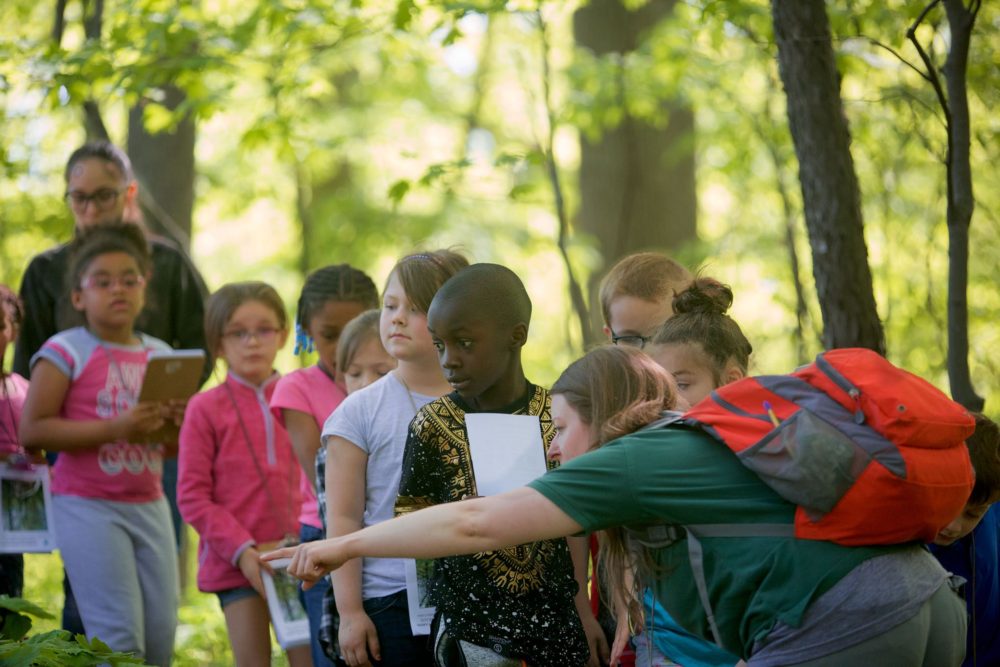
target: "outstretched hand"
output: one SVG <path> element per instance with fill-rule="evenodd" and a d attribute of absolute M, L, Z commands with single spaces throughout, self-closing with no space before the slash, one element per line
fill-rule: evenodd
<path fill-rule="evenodd" d="M 338 568 L 348 560 L 344 553 L 337 538 L 331 538 L 283 548 L 261 555 L 260 559 L 264 562 L 285 558 L 292 559 L 286 571 L 303 581 L 303 589 L 307 590 L 330 572 Z"/>

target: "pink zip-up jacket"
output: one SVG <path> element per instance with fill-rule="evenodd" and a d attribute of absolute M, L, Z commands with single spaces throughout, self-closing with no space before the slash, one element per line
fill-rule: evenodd
<path fill-rule="evenodd" d="M 179 441 L 178 505 L 184 520 L 192 525 L 200 536 L 198 586 L 202 592 L 214 592 L 250 585 L 236 564 L 247 547 L 298 535 L 298 514 L 301 504 L 299 485 L 301 472 L 287 433 L 278 415 L 268 407 L 279 375 L 275 373 L 259 388 L 229 372 L 224 383 L 193 397 L 187 407 Z"/>

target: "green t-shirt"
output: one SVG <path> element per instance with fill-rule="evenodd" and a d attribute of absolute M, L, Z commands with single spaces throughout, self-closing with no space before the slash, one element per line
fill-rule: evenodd
<path fill-rule="evenodd" d="M 793 523 L 795 506 L 779 497 L 720 443 L 699 432 L 680 427 L 644 431 L 627 436 L 569 462 L 529 484 L 589 532 L 617 525 L 670 524 Z M 767 635 L 778 620 L 797 628 L 806 607 L 864 560 L 891 551 L 897 547 L 843 547 L 832 543 L 783 537 L 703 538 L 705 580 L 724 648 L 746 659 L 755 641 Z M 681 625 L 707 639 L 712 639 L 690 567 L 686 539 L 652 552 L 655 580 L 648 583 L 659 601 Z"/>

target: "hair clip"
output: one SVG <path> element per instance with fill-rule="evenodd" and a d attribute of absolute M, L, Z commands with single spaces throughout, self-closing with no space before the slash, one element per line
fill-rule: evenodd
<path fill-rule="evenodd" d="M 440 260 L 434 255 L 426 253 L 416 253 L 405 257 L 403 261 L 407 261 L 420 260 L 428 262 L 432 264 L 436 267 L 440 268 Z"/>
<path fill-rule="evenodd" d="M 310 336 L 303 330 L 300 323 L 296 322 L 295 327 L 295 345 L 293 353 L 296 355 L 302 354 L 303 352 L 308 353 L 314 352 L 314 342 Z"/>

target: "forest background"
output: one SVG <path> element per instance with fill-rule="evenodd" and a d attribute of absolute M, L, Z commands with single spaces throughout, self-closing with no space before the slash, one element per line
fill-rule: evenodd
<path fill-rule="evenodd" d="M 62 171 L 68 154 L 88 137 L 106 135 L 134 158 L 149 226 L 187 246 L 211 289 L 231 280 L 262 279 L 275 284 L 292 310 L 306 272 L 345 260 L 367 271 L 381 284 L 396 257 L 415 248 L 460 246 L 475 260 L 506 263 L 523 277 L 536 307 L 524 360 L 532 380 L 546 385 L 602 333 L 594 287 L 614 260 L 639 249 L 658 249 L 734 287 L 733 314 L 754 345 L 753 373 L 785 372 L 823 349 L 823 322 L 803 203 L 769 3 L 763 0 L 430 1 L 426 0 L 5 0 L 0 7 L 0 281 L 16 287 L 31 256 L 71 235 Z M 948 390 L 947 122 L 927 68 L 939 75 L 953 41 L 944 2 L 851 0 L 825 5 L 860 198 L 873 295 L 890 359 Z M 972 3 L 976 14 L 966 67 L 975 207 L 969 230 L 968 359 L 972 383 L 994 417 L 1000 410 L 1000 291 L 997 270 L 1000 258 L 1000 11 L 997 3 Z M 287 351 L 279 361 L 284 372 L 310 360 Z"/>

